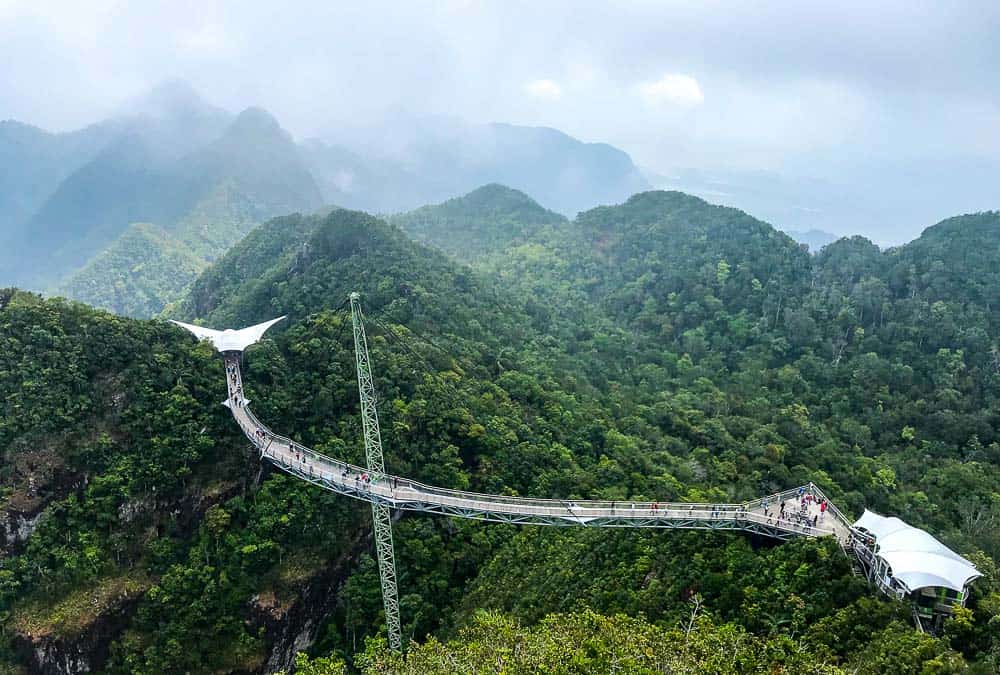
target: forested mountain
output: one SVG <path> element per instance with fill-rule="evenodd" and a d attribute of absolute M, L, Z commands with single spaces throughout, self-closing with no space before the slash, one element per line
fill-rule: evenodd
<path fill-rule="evenodd" d="M 111 308 L 124 315 L 142 317 L 154 316 L 162 310 L 166 302 L 179 296 L 187 286 L 208 264 L 193 248 L 174 238 L 171 233 L 149 223 L 136 223 L 128 227 L 110 246 L 95 257 L 69 280 L 57 288 L 58 294 L 77 299 L 98 307 Z"/>
<path fill-rule="evenodd" d="M 488 253 L 502 251 L 515 244 L 530 242 L 545 225 L 562 225 L 567 223 L 565 217 L 544 208 L 524 193 L 498 184 L 491 184 L 479 188 L 464 196 L 449 200 L 441 204 L 428 206 L 390 218 L 390 222 L 404 230 L 416 240 L 436 246 L 447 253 L 465 262 L 474 260 Z"/>
<path fill-rule="evenodd" d="M 915 632 L 906 607 L 874 596 L 832 540 L 800 540 L 778 545 L 735 534 L 524 528 L 404 514 L 394 525 L 404 635 L 416 641 L 404 664 L 387 653 L 382 635 L 381 599 L 365 507 L 257 466 L 219 402 L 224 390 L 221 365 L 210 349 L 164 323 L 129 320 L 17 292 L 0 297 L 0 387 L 0 440 L 7 453 L 0 478 L 9 554 L 0 563 L 0 615 L 10 664 L 77 659 L 113 672 L 263 672 L 288 666 L 302 647 L 330 660 L 303 664 L 303 673 L 337 672 L 341 658 L 364 672 L 446 672 L 450 665 L 515 657 L 529 673 L 532 662 L 576 663 L 580 672 L 601 672 L 618 657 L 639 673 L 664 659 L 695 672 L 994 672 L 1000 660 L 998 567 L 1000 556 L 1000 423 L 996 261 L 1000 213 L 945 220 L 909 246 L 882 251 L 861 238 L 840 240 L 814 257 L 763 221 L 680 193 L 645 193 L 566 221 L 495 185 L 471 195 L 394 221 L 464 258 L 466 265 L 411 240 L 392 224 L 350 210 L 275 219 L 258 228 L 203 273 L 170 315 L 224 328 L 288 314 L 290 319 L 245 356 L 245 382 L 256 412 L 273 427 L 321 451 L 356 462 L 363 458 L 347 293 L 359 289 L 367 314 L 388 468 L 431 484 L 539 497 L 735 501 L 813 480 L 855 516 L 866 506 L 928 528 L 984 571 L 967 605 L 937 638 Z"/>

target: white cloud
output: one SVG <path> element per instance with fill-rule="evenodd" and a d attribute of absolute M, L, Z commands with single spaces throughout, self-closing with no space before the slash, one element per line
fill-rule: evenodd
<path fill-rule="evenodd" d="M 549 100 L 558 100 L 562 94 L 562 88 L 557 82 L 547 79 L 540 79 L 529 82 L 525 86 L 525 90 L 531 95 L 537 98 Z"/>
<path fill-rule="evenodd" d="M 674 103 L 690 105 L 696 105 L 704 102 L 704 96 L 698 81 L 691 76 L 680 74 L 666 74 L 660 79 L 655 81 L 640 83 L 637 88 L 639 93 L 646 102 L 652 105 L 667 103 Z"/>

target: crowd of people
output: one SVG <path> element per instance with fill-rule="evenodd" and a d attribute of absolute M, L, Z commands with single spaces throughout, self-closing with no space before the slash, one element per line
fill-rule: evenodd
<path fill-rule="evenodd" d="M 825 518 L 830 505 L 825 498 L 820 498 L 804 487 L 800 487 L 795 495 L 783 496 L 778 504 L 778 509 L 776 513 L 772 509 L 773 505 L 770 498 L 761 499 L 761 506 L 768 524 L 787 525 L 816 528 Z"/>
<path fill-rule="evenodd" d="M 245 401 L 242 390 L 242 386 L 238 378 L 238 371 L 235 364 L 227 364 L 227 380 L 229 387 L 230 397 L 232 404 L 238 407 L 245 407 Z"/>

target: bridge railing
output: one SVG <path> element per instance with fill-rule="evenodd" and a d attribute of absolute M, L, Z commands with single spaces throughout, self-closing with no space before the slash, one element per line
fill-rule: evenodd
<path fill-rule="evenodd" d="M 791 500 L 795 503 L 807 491 L 819 496 L 823 494 L 812 484 L 779 492 L 757 499 L 739 503 L 657 502 L 551 499 L 477 493 L 428 485 L 406 478 L 392 475 L 374 476 L 365 468 L 329 457 L 275 432 L 261 422 L 246 404 L 242 394 L 242 380 L 238 361 L 226 362 L 229 404 L 235 418 L 246 436 L 262 454 L 281 464 L 346 489 L 354 482 L 357 491 L 365 491 L 397 505 L 424 502 L 463 510 L 543 516 L 583 522 L 598 518 L 624 519 L 645 518 L 654 519 L 751 522 L 792 532 L 816 535 L 832 534 L 833 530 L 796 522 L 791 515 L 781 520 L 776 512 L 781 502 Z M 756 511 L 766 506 L 769 514 Z M 232 378 L 229 373 L 230 365 L 235 366 Z M 359 480 L 365 474 L 368 480 Z M 836 515 L 843 520 L 839 510 Z"/>
<path fill-rule="evenodd" d="M 753 523 L 790 532 L 818 536 L 832 534 L 834 530 L 795 522 L 791 518 L 779 519 L 776 514 L 768 516 L 755 510 L 765 502 L 777 512 L 780 501 L 799 497 L 800 488 L 783 491 L 764 498 L 736 504 L 723 503 L 656 502 L 549 499 L 485 494 L 431 486 L 406 478 L 392 475 L 370 476 L 370 481 L 362 482 L 359 477 L 371 473 L 365 468 L 326 456 L 287 437 L 275 433 L 263 424 L 247 406 L 236 406 L 234 415 L 247 436 L 259 450 L 273 460 L 302 472 L 315 470 L 315 477 L 348 488 L 353 482 L 357 487 L 389 502 L 402 506 L 408 503 L 426 503 L 463 510 L 528 515 L 585 522 L 594 519 L 632 519 L 639 518 L 720 522 L 727 521 Z"/>

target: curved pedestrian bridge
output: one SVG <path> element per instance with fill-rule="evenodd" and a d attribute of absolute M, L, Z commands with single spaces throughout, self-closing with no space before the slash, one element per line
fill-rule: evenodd
<path fill-rule="evenodd" d="M 697 503 L 557 500 L 474 493 L 426 485 L 401 476 L 372 474 L 369 470 L 326 456 L 272 431 L 254 415 L 244 394 L 238 352 L 227 352 L 225 359 L 229 394 L 225 403 L 247 437 L 264 458 L 288 473 L 328 490 L 364 501 L 384 504 L 392 508 L 504 523 L 562 526 L 742 530 L 777 538 L 836 536 L 842 542 L 847 540 L 851 524 L 816 486 L 811 484 L 743 503 Z M 827 504 L 825 513 L 820 506 L 825 500 Z"/>

